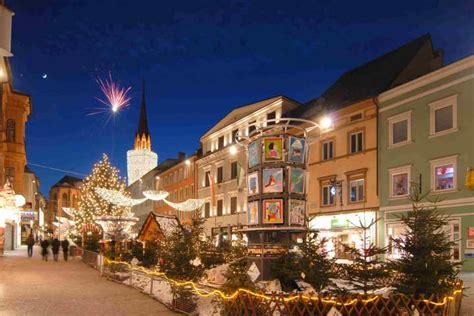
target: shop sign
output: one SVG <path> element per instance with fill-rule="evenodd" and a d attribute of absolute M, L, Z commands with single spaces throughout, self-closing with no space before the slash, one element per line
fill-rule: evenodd
<path fill-rule="evenodd" d="M 338 217 L 331 219 L 331 228 L 347 228 L 351 225 L 350 224 L 349 220 L 344 218 Z"/>
<path fill-rule="evenodd" d="M 323 215 L 314 217 L 310 222 L 310 227 L 313 229 L 325 230 L 334 229 L 346 229 L 355 228 L 359 226 L 360 222 L 367 224 L 369 224 L 373 221 L 375 221 L 375 212 L 367 211 L 369 212 L 363 212 L 343 214 L 327 215 Z"/>
<path fill-rule="evenodd" d="M 473 259 L 474 257 L 474 249 L 466 249 L 464 253 L 465 260 L 466 259 Z"/>
<path fill-rule="evenodd" d="M 468 227 L 468 237 L 470 238 L 474 238 L 474 227 Z"/>
<path fill-rule="evenodd" d="M 34 221 L 36 216 L 35 215 L 36 212 L 32 211 L 21 211 L 21 221 Z"/>

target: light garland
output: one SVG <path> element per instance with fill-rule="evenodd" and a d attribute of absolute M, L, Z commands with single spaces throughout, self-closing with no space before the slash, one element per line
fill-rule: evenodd
<path fill-rule="evenodd" d="M 189 199 L 181 203 L 175 203 L 164 199 L 164 202 L 170 206 L 180 211 L 193 211 L 200 208 L 204 204 L 204 200 L 202 199 Z"/>
<path fill-rule="evenodd" d="M 127 239 L 129 236 L 131 231 L 131 227 L 138 222 L 139 218 L 135 217 L 131 213 L 124 216 L 111 216 L 111 215 L 99 217 L 94 221 L 100 225 L 103 229 L 104 234 L 103 239 L 109 239 L 120 240 Z"/>
<path fill-rule="evenodd" d="M 115 190 L 111 190 L 103 188 L 95 188 L 96 192 L 105 200 L 113 204 L 120 206 L 133 206 L 138 205 L 148 200 L 159 201 L 163 200 L 167 204 L 177 210 L 190 212 L 200 208 L 206 202 L 202 199 L 189 199 L 183 202 L 179 203 L 171 202 L 166 199 L 169 195 L 169 193 L 165 191 L 160 191 L 152 190 L 142 191 L 145 198 L 141 199 L 134 199 L 127 197 L 120 192 Z"/>
<path fill-rule="evenodd" d="M 99 195 L 101 197 L 105 200 L 113 204 L 120 206 L 125 206 L 132 207 L 140 204 L 146 201 L 147 199 L 148 198 L 140 199 L 134 199 L 127 197 L 120 192 L 118 191 L 102 188 L 96 188 L 95 190 Z"/>
<path fill-rule="evenodd" d="M 240 288 L 233 293 L 228 295 L 221 291 L 216 289 L 209 292 L 209 291 L 199 288 L 195 282 L 191 281 L 179 281 L 168 277 L 165 273 L 152 271 L 143 267 L 137 267 L 125 262 L 111 260 L 107 258 L 104 258 L 104 264 L 121 264 L 126 266 L 131 270 L 144 273 L 150 276 L 156 276 L 161 277 L 177 286 L 183 287 L 186 286 L 191 286 L 194 292 L 199 296 L 205 298 L 212 296 L 218 296 L 224 300 L 230 300 L 234 299 L 241 293 L 245 293 L 258 298 L 269 301 L 272 301 L 272 296 L 254 292 L 244 288 Z M 323 303 L 339 306 L 349 306 L 358 303 L 359 301 L 365 304 L 376 301 L 382 297 L 379 295 L 366 299 L 352 299 L 351 301 L 343 303 L 337 301 L 333 298 L 320 298 L 319 296 L 297 295 L 291 295 L 282 299 L 286 302 L 289 302 L 297 299 L 301 299 L 315 301 L 319 300 Z M 437 302 L 426 299 L 422 302 L 436 306 L 443 306 L 450 300 L 454 300 L 454 296 L 462 294 L 463 290 L 454 290 L 450 296 L 445 296 L 441 302 Z"/>

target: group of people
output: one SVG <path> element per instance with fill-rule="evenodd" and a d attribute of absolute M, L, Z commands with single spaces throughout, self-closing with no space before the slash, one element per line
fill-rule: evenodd
<path fill-rule="evenodd" d="M 59 253 L 61 247 L 62 249 L 64 258 L 64 262 L 68 260 L 69 246 L 69 240 L 65 239 L 61 241 L 55 236 L 51 241 L 47 239 L 44 239 L 40 242 L 42 258 L 44 261 L 48 261 L 49 251 L 49 247 L 51 247 L 53 255 L 54 261 L 58 261 Z M 35 243 L 35 240 L 32 234 L 30 234 L 26 241 L 28 248 L 28 256 L 32 258 L 33 252 L 33 247 Z"/>

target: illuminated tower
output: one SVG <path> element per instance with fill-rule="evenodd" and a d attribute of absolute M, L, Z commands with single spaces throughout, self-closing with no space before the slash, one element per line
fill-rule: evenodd
<path fill-rule="evenodd" d="M 151 136 L 148 129 L 145 99 L 145 84 L 143 83 L 142 97 L 139 120 L 138 124 L 138 128 L 135 134 L 134 145 L 134 149 L 127 151 L 127 161 L 128 183 L 129 185 L 141 178 L 145 174 L 157 166 L 158 162 L 158 156 L 155 152 L 151 151 Z"/>

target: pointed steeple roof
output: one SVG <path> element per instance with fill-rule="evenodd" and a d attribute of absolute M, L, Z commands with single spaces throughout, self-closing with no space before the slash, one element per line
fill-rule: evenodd
<path fill-rule="evenodd" d="M 136 132 L 136 136 L 144 136 L 142 135 L 150 136 L 147 121 L 146 105 L 145 98 L 145 82 L 143 79 L 142 96 L 141 105 L 140 109 L 140 113 L 137 131 Z"/>

